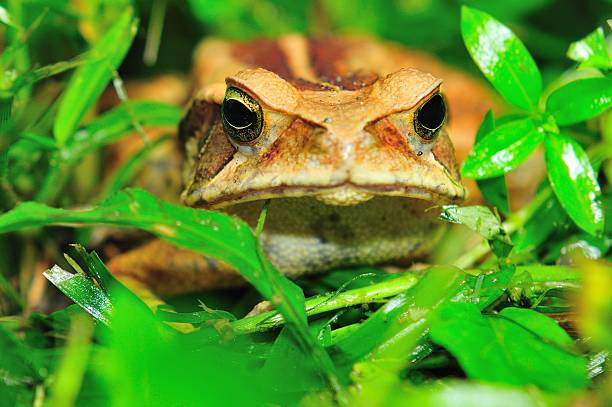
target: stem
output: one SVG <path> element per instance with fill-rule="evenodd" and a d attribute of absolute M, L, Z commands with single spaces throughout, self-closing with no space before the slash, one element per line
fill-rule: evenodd
<path fill-rule="evenodd" d="M 350 306 L 368 303 L 379 302 L 403 292 L 416 284 L 418 277 L 413 273 L 405 273 L 399 277 L 369 286 L 346 291 L 341 293 L 333 293 L 317 296 L 306 300 L 305 305 L 307 317 Z M 271 311 L 236 321 L 231 324 L 236 333 L 243 334 L 258 332 L 262 332 L 267 330 L 285 324 L 282 317 L 277 311 Z"/>

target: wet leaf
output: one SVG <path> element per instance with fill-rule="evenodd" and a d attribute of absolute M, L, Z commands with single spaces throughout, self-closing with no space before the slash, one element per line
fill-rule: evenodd
<path fill-rule="evenodd" d="M 68 297 L 90 314 L 97 320 L 106 324 L 110 324 L 112 312 L 112 305 L 106 293 L 91 280 L 85 276 L 68 272 L 56 265 L 43 273 L 47 279 Z"/>
<path fill-rule="evenodd" d="M 525 110 L 536 111 L 542 88 L 542 82 L 539 70 L 532 57 L 519 38 L 507 27 L 488 14 L 479 10 L 465 6 L 461 10 L 461 30 L 464 42 L 471 56 L 482 72 L 504 98 L 510 103 Z"/>
<path fill-rule="evenodd" d="M 564 134 L 549 134 L 545 141 L 545 157 L 550 183 L 559 201 L 569 216 L 581 229 L 593 235 L 601 233 L 604 227 L 604 214 L 599 201 L 600 195 L 600 188 L 594 171 L 586 153 L 576 141 Z"/>
<path fill-rule="evenodd" d="M 582 389 L 588 385 L 586 366 L 586 360 L 547 338 L 543 339 L 538 333 L 526 328 L 515 320 L 497 315 L 482 315 L 476 305 L 467 303 L 451 303 L 443 306 L 431 327 L 431 337 L 433 341 L 449 350 L 458 360 L 462 368 L 471 379 L 520 385 L 533 384 L 545 390 L 556 392 L 565 392 L 571 389 Z M 543 326 L 539 318 L 548 318 L 544 316 L 534 317 L 535 311 L 531 311 L 533 320 L 529 320 L 529 327 L 539 329 Z M 510 312 L 516 318 L 522 318 L 523 322 L 527 319 L 524 315 L 518 317 Z"/>
<path fill-rule="evenodd" d="M 466 206 L 462 207 L 455 205 L 446 205 L 442 207 L 442 211 L 439 216 L 440 220 L 464 225 L 475 232 L 479 234 L 489 241 L 492 249 L 496 256 L 502 258 L 508 255 L 512 247 L 512 243 L 504 229 L 498 216 L 492 213 L 488 207 L 482 206 Z"/>
<path fill-rule="evenodd" d="M 504 175 L 487 179 L 482 179 L 476 181 L 480 191 L 485 199 L 492 205 L 496 207 L 503 214 L 508 215 L 510 212 L 508 197 L 508 192 Z M 490 109 L 486 114 L 479 128 L 475 138 L 475 144 L 482 140 L 486 135 L 495 129 L 495 122 L 493 114 Z"/>
<path fill-rule="evenodd" d="M 548 98 L 546 104 L 546 112 L 552 114 L 558 125 L 568 125 L 578 123 L 594 117 L 604 112 L 612 106 L 612 78 L 606 77 L 596 77 L 576 80 L 569 83 L 555 90 Z"/>
<path fill-rule="evenodd" d="M 606 42 L 603 29 L 600 27 L 582 39 L 571 44 L 570 45 L 567 52 L 567 56 L 571 59 L 580 63 L 580 67 L 593 67 L 602 69 L 606 69 L 612 67 L 612 62 L 608 53 Z"/>
<path fill-rule="evenodd" d="M 221 260 L 234 268 L 261 293 L 264 298 L 271 301 L 296 333 L 296 337 L 304 348 L 311 353 L 325 372 L 334 380 L 335 373 L 327 354 L 308 331 L 303 292 L 300 287 L 292 282 L 274 268 L 268 259 L 260 255 L 257 241 L 248 224 L 237 218 L 218 212 L 202 210 L 175 205 L 159 200 L 147 192 L 137 189 L 128 189 L 113 196 L 95 208 L 83 211 L 75 211 L 53 208 L 38 203 L 30 202 L 19 205 L 14 209 L 0 216 L 0 233 L 41 226 L 67 224 L 78 226 L 82 224 L 103 224 L 121 227 L 135 227 L 149 232 L 177 245 Z"/>
<path fill-rule="evenodd" d="M 485 179 L 500 176 L 516 168 L 532 154 L 544 138 L 544 134 L 532 119 L 527 118 L 503 124 L 484 137 L 467 157 L 462 166 L 461 171 L 463 177 L 475 179 Z"/>
<path fill-rule="evenodd" d="M 80 67 L 74 72 L 60 100 L 58 113 L 54 124 L 53 133 L 59 145 L 63 145 L 72 137 L 87 111 L 101 94 L 112 77 L 112 71 L 118 67 L 129 50 L 137 29 L 137 22 L 133 17 L 133 10 L 128 7 L 104 36 L 90 49 L 90 54 L 94 61 Z"/>

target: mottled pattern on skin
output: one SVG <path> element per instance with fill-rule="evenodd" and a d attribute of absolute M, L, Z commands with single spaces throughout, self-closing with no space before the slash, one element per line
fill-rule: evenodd
<path fill-rule="evenodd" d="M 114 258 L 109 266 L 114 275 L 123 280 L 134 280 L 159 295 L 169 296 L 214 287 L 220 288 L 240 284 L 244 281 L 233 269 L 223 263 L 202 255 L 172 245 L 160 239 L 154 239 L 138 249 Z M 139 292 L 144 291 L 140 287 Z"/>
<path fill-rule="evenodd" d="M 437 209 L 426 211 L 433 205 L 426 201 L 403 198 L 379 197 L 358 205 L 350 206 L 327 205 L 313 198 L 289 198 L 272 200 L 269 207 L 266 225 L 261 242 L 273 264 L 292 276 L 323 271 L 338 267 L 367 264 L 392 263 L 425 254 L 437 240 L 441 229 L 431 227 L 438 213 Z M 226 210 L 230 213 L 236 214 L 255 226 L 263 202 L 258 201 L 234 206 Z"/>
<path fill-rule="evenodd" d="M 199 154 L 197 158 L 194 162 L 196 169 L 193 175 L 194 182 L 200 183 L 207 182 L 214 178 L 231 160 L 235 156 L 236 149 L 229 141 L 223 130 L 223 127 L 218 117 L 215 117 L 212 121 L 209 132 L 205 137 L 205 141 L 202 143 L 198 142 L 199 150 Z"/>
<path fill-rule="evenodd" d="M 411 56 L 402 49 L 363 38 L 333 38 L 313 41 L 294 34 L 279 39 L 240 44 L 214 39 L 205 40 L 195 52 L 194 81 L 200 90 L 180 127 L 187 154 L 183 200 L 187 205 L 223 210 L 241 217 L 254 226 L 264 200 L 272 199 L 261 242 L 263 249 L 280 271 L 293 276 L 342 266 L 404 262 L 424 254 L 434 245 L 441 230 L 436 210 L 425 210 L 440 203 L 461 201 L 464 196 L 451 142 L 444 129 L 435 140 L 423 140 L 414 129 L 414 115 L 418 108 L 440 91 L 441 77 L 448 81 L 443 87 L 451 104 L 451 116 L 462 106 L 453 107 L 469 96 L 452 91 L 462 87 L 452 81 L 471 80 L 434 63 L 434 71 L 416 69 L 426 59 Z M 221 125 L 218 105 L 222 103 L 227 86 L 237 87 L 255 99 L 262 107 L 264 123 L 261 137 L 244 145 L 229 140 Z M 202 283 L 192 281 L 193 290 L 225 284 L 225 278 L 211 277 L 216 272 L 196 254 L 181 250 L 181 265 L 171 256 L 159 256 L 160 246 L 156 246 L 155 263 L 137 264 L 146 256 L 145 249 L 121 264 L 121 269 L 145 282 L 149 267 L 157 277 L 165 267 L 185 269 L 194 264 L 201 265 Z"/>

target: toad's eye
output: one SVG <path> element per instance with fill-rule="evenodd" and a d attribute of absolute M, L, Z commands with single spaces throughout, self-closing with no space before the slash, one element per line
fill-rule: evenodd
<path fill-rule="evenodd" d="M 224 100 L 221 107 L 221 113 L 223 121 L 223 126 L 226 134 L 236 142 L 243 143 L 247 143 L 256 139 L 261 133 L 263 126 L 263 116 L 262 109 L 258 102 L 252 97 L 243 91 L 235 87 L 231 87 L 227 89 Z"/>
<path fill-rule="evenodd" d="M 432 140 L 436 135 L 438 131 L 444 122 L 446 115 L 446 104 L 444 99 L 440 94 L 436 94 L 424 103 L 416 112 L 414 123 L 417 134 L 427 140 Z"/>

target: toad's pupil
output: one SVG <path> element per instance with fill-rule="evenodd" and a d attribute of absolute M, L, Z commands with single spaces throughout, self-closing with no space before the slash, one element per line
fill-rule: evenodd
<path fill-rule="evenodd" d="M 421 125 L 428 129 L 434 130 L 441 126 L 444 120 L 446 112 L 445 102 L 440 94 L 434 96 L 420 108 L 417 119 Z"/>
<path fill-rule="evenodd" d="M 243 129 L 248 127 L 256 121 L 256 113 L 250 110 L 249 108 L 239 101 L 232 99 L 227 99 L 223 105 L 223 115 L 229 125 L 237 129 Z"/>

